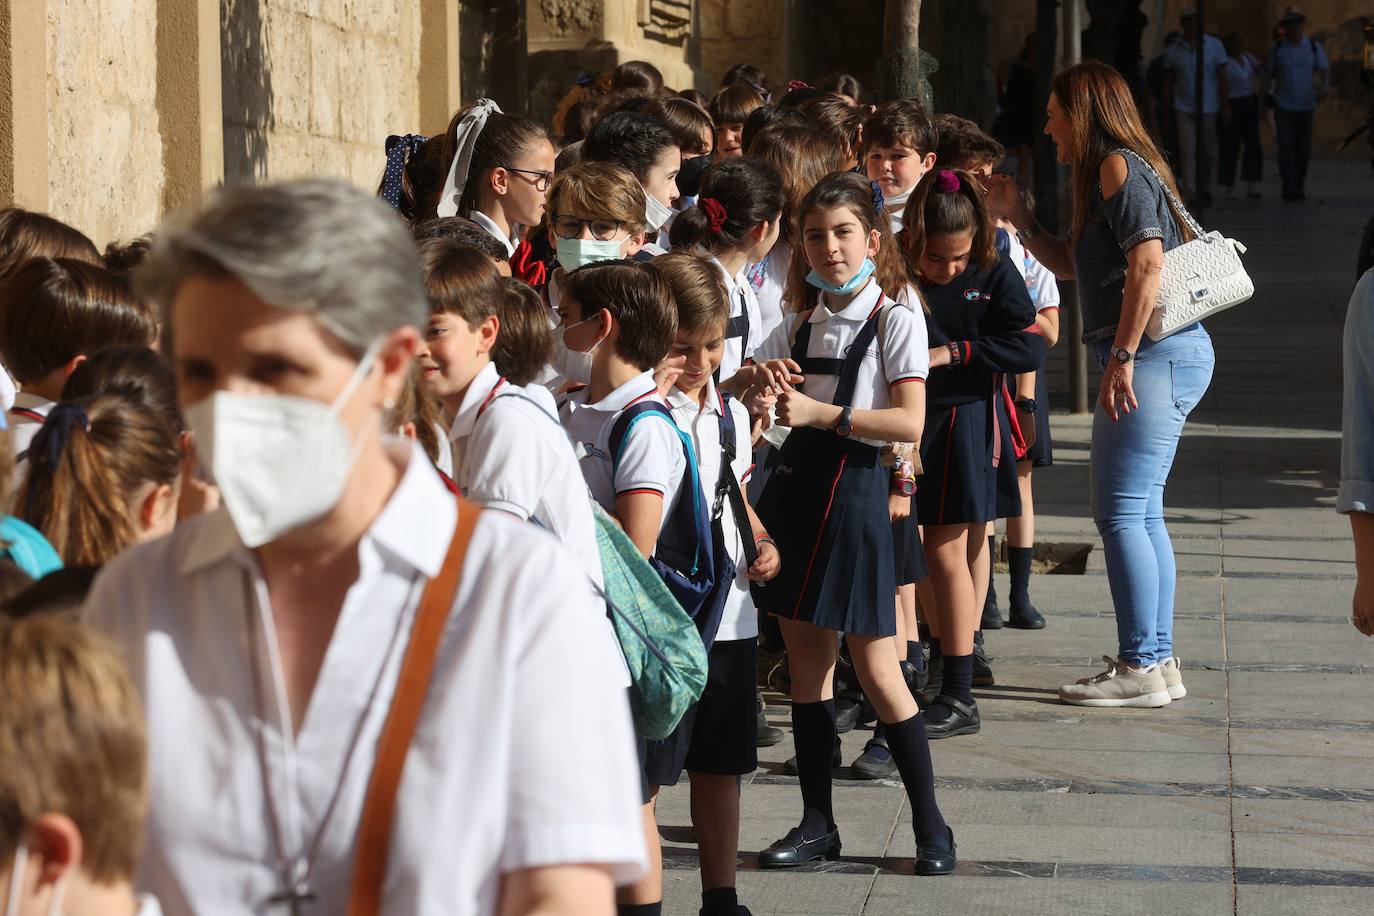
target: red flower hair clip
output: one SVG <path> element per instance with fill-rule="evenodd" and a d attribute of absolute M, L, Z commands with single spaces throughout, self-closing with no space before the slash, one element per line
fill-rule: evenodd
<path fill-rule="evenodd" d="M 721 232 L 728 217 L 728 213 L 724 205 L 714 198 L 702 198 L 699 202 L 706 215 L 712 232 L 717 234 Z"/>

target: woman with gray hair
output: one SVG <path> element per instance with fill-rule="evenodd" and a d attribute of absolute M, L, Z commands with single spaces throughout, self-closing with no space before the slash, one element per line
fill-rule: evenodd
<path fill-rule="evenodd" d="M 114 560 L 95 583 L 85 616 L 125 647 L 149 724 L 152 812 L 141 880 L 170 913 L 394 914 L 610 913 L 614 885 L 638 878 L 645 865 L 632 730 L 625 695 L 612 676 L 620 666 L 604 636 L 604 612 L 579 569 L 551 539 L 511 518 L 455 501 L 416 445 L 383 439 L 380 417 L 404 384 L 427 308 L 417 256 L 403 224 L 382 203 L 339 182 L 306 181 L 222 191 L 199 213 L 161 229 L 140 282 L 164 310 L 183 404 L 203 465 L 221 489 L 224 506 Z"/>

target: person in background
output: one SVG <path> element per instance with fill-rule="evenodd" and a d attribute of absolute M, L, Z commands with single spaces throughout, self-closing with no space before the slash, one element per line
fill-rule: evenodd
<path fill-rule="evenodd" d="M 511 277 L 512 266 L 507 246 L 495 238 L 474 221 L 457 216 L 435 218 L 415 224 L 411 230 L 417 245 L 432 239 L 443 239 L 476 249 L 488 257 L 495 266 L 497 273 L 503 277 Z"/>
<path fill-rule="evenodd" d="M 311 899 L 317 913 L 345 912 L 358 857 L 385 855 L 382 916 L 451 914 L 457 900 L 467 913 L 610 911 L 615 884 L 638 879 L 645 865 L 629 707 L 610 675 L 620 663 L 604 635 L 605 606 L 585 587 L 585 574 L 551 537 L 501 512 L 480 509 L 451 495 L 417 445 L 383 436 L 382 417 L 405 383 L 428 309 L 418 257 L 407 228 L 383 202 L 340 181 L 310 180 L 230 188 L 216 193 L 197 211 L 163 224 L 139 282 L 166 311 L 181 401 L 204 465 L 219 486 L 225 509 L 180 523 L 171 535 L 124 552 L 98 576 L 83 613 L 88 625 L 112 636 L 124 652 L 149 721 L 152 816 L 140 876 L 169 912 L 286 912 Z M 417 711 L 416 730 L 407 754 L 389 833 L 359 830 L 394 699 L 420 605 L 447 617 Z M 438 576 L 457 584 L 452 599 L 431 584 Z"/>
<path fill-rule="evenodd" d="M 644 220 L 650 242 L 658 243 L 660 231 L 674 214 L 673 206 L 680 195 L 676 182 L 682 163 L 682 152 L 676 136 L 663 123 L 645 114 L 625 112 L 616 112 L 603 117 L 589 132 L 580 150 L 578 163 L 604 162 L 620 165 L 632 173 L 639 182 L 645 194 L 645 209 Z M 662 254 L 664 246 L 655 244 L 655 254 Z"/>
<path fill-rule="evenodd" d="M 30 443 L 59 399 L 68 376 L 91 354 L 111 346 L 150 346 L 157 328 L 150 310 L 136 297 L 126 281 L 101 267 L 73 259 L 44 257 L 28 260 L 0 288 L 0 355 L 24 390 L 18 394 L 8 416 L 17 462 L 24 463 Z"/>
<path fill-rule="evenodd" d="M 1278 23 L 1283 36 L 1269 53 L 1266 63 L 1278 142 L 1278 158 L 1284 202 L 1305 201 L 1305 183 L 1311 152 L 1314 115 L 1317 104 L 1326 98 L 1330 64 L 1322 43 L 1305 34 L 1306 18 L 1299 8 L 1289 6 Z"/>
<path fill-rule="evenodd" d="M 764 104 L 769 102 L 772 94 L 769 87 L 766 73 L 754 64 L 742 63 L 733 66 L 723 76 L 719 88 L 723 90 L 731 87 L 742 86 L 749 88 L 758 95 Z"/>
<path fill-rule="evenodd" d="M 711 101 L 709 108 L 715 130 L 714 148 L 712 155 L 717 160 L 744 155 L 743 136 L 744 124 L 752 112 L 765 104 L 763 97 L 754 89 L 746 85 L 733 85 L 720 91 Z"/>
<path fill-rule="evenodd" d="M 633 92 L 648 96 L 657 96 L 664 91 L 664 80 L 660 71 L 651 63 L 641 60 L 630 60 L 619 64 L 611 73 L 610 86 L 611 92 Z"/>
<path fill-rule="evenodd" d="M 133 889 L 148 802 L 147 744 L 138 695 L 115 648 L 78 623 L 41 614 L 17 621 L 0 615 L 0 774 L 0 884 L 3 889 L 3 912 L 11 916 L 61 913 L 70 916 L 161 916 L 156 898 L 137 895 Z"/>
<path fill-rule="evenodd" d="M 850 74 L 842 72 L 833 72 L 817 80 L 815 88 L 840 96 L 853 107 L 858 108 L 862 106 L 866 97 L 863 86 L 857 78 Z"/>
<path fill-rule="evenodd" d="M 1244 42 L 1241 32 L 1230 32 L 1224 41 L 1228 57 L 1226 66 L 1229 97 L 1229 117 L 1223 118 L 1221 127 L 1220 160 L 1218 183 L 1228 199 L 1235 197 L 1237 160 L 1242 157 L 1240 165 L 1241 178 L 1247 183 L 1246 197 L 1257 200 L 1261 195 L 1259 188 L 1263 170 L 1263 153 L 1260 140 L 1260 109 L 1258 82 L 1261 76 L 1261 62 L 1244 49 Z"/>
<path fill-rule="evenodd" d="M 1172 111 L 1179 140 L 1179 151 L 1184 196 L 1206 206 L 1211 204 L 1210 186 L 1212 169 L 1216 159 L 1214 151 L 1218 114 L 1224 122 L 1230 115 L 1226 51 L 1220 40 L 1211 35 L 1200 34 L 1199 18 L 1195 9 L 1189 8 L 1180 15 L 1182 35 L 1179 41 L 1169 46 L 1165 53 L 1165 96 Z M 1199 40 L 1204 44 L 1203 99 L 1197 100 L 1197 49 Z M 1199 133 L 1196 114 L 1200 109 L 1203 115 L 1202 125 Z M 1200 143 L 1203 156 L 1200 171 L 1197 152 Z"/>
<path fill-rule="evenodd" d="M 1357 579 L 1352 604 L 1352 622 L 1365 636 L 1374 636 L 1374 269 L 1365 273 L 1357 285 L 1349 301 L 1343 339 L 1344 380 L 1340 487 L 1337 500 L 1337 511 L 1348 515 L 1354 542 Z"/>

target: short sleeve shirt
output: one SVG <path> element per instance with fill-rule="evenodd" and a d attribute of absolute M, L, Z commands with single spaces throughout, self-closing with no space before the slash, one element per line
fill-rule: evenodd
<path fill-rule="evenodd" d="M 929 375 L 929 352 L 927 331 L 923 317 L 917 316 L 910 306 L 896 303 L 890 310 L 882 331 L 869 346 L 859 367 L 852 407 L 857 410 L 891 408 L 890 385 L 923 381 Z M 871 282 L 841 311 L 832 313 L 822 299 L 806 320 L 812 325 L 807 353 L 810 357 L 841 359 L 848 353 L 849 347 L 881 302 L 890 302 L 875 282 Z M 761 348 L 756 358 L 760 360 L 790 357 L 794 330 L 799 318 L 793 317 L 777 328 Z M 839 380 L 837 376 L 815 375 L 808 378 L 802 388 L 806 395 L 822 402 L 833 403 Z M 885 443 L 876 440 L 858 439 L 868 444 L 879 446 Z"/>
<path fill-rule="evenodd" d="M 388 452 L 402 466 L 400 482 L 358 545 L 358 578 L 348 589 L 301 727 L 293 727 L 286 709 L 271 599 L 253 552 L 242 546 L 225 511 L 211 512 L 178 526 L 170 536 L 124 551 L 98 576 L 83 612 L 87 622 L 120 645 L 144 705 L 148 732 L 151 805 L 138 889 L 156 894 L 169 914 L 258 914 L 283 886 L 275 845 L 278 834 L 293 860 L 321 837 L 310 880 L 320 913 L 345 913 L 360 819 L 380 734 L 394 690 L 406 639 L 427 578 L 438 574 L 456 523 L 457 505 L 417 445 Z M 532 867 L 605 862 L 621 884 L 643 875 L 645 863 L 635 739 L 617 662 L 604 635 L 605 607 L 585 586 L 585 574 L 548 533 L 491 510 L 477 522 L 398 793 L 381 912 L 384 916 L 494 916 L 503 874 Z M 280 813 L 281 833 L 273 829 L 272 807 Z"/>
<path fill-rule="evenodd" d="M 1104 339 L 1113 335 L 1119 322 L 1123 299 L 1128 252 L 1143 241 L 1162 238 L 1165 252 L 1181 245 L 1182 239 L 1161 184 L 1141 161 L 1131 154 L 1123 154 L 1129 174 L 1122 188 L 1111 199 L 1103 200 L 1096 190 L 1083 231 L 1074 248 L 1076 272 L 1086 340 Z"/>
<path fill-rule="evenodd" d="M 1164 67 L 1174 72 L 1174 109 L 1183 113 L 1197 113 L 1196 98 L 1196 48 L 1185 41 L 1179 40 L 1170 45 L 1164 55 Z M 1227 64 L 1227 57 L 1223 43 L 1214 36 L 1206 35 L 1204 43 L 1204 83 L 1203 114 L 1214 114 L 1220 110 L 1217 69 Z"/>
<path fill-rule="evenodd" d="M 1286 40 L 1282 41 L 1269 53 L 1268 66 L 1273 79 L 1272 92 L 1277 107 L 1288 111 L 1311 111 L 1315 109 L 1317 100 L 1314 78 L 1317 71 L 1329 71 L 1329 61 L 1322 45 L 1309 36 L 1305 36 L 1296 45 Z"/>
<path fill-rule="evenodd" d="M 722 379 L 730 379 L 749 360 L 754 356 L 760 337 L 762 321 L 759 305 L 754 289 L 747 276 L 748 266 L 732 277 L 717 259 L 712 258 L 711 262 L 720 272 L 726 284 L 730 301 L 730 316 L 732 321 L 743 316 L 748 317 L 748 336 L 726 338 L 718 375 Z"/>
<path fill-rule="evenodd" d="M 1343 338 L 1344 376 L 1340 486 L 1337 498 L 1337 510 L 1343 513 L 1356 512 L 1374 513 L 1374 271 L 1367 271 L 1358 283 L 1349 301 Z"/>
<path fill-rule="evenodd" d="M 560 417 L 577 453 L 583 477 L 593 496 L 606 511 L 614 513 L 616 496 L 634 493 L 656 493 L 663 496 L 664 508 L 661 531 L 678 496 L 687 468 L 683 445 L 675 427 L 664 417 L 648 416 L 634 424 L 620 454 L 619 463 L 612 462 L 610 435 L 616 420 L 627 407 L 644 400 L 655 400 L 667 406 L 667 402 L 659 395 L 651 372 L 646 371 L 613 391 L 599 402 L 587 403 L 588 388 L 570 394 L 561 405 Z"/>
<path fill-rule="evenodd" d="M 692 437 L 699 464 L 699 477 L 707 507 L 713 505 L 724 455 L 720 439 L 720 400 L 716 387 L 708 380 L 703 404 L 675 388 L 667 396 L 677 427 Z M 757 616 L 747 579 L 742 538 L 752 536 L 752 531 L 741 532 L 727 500 L 721 517 L 722 529 L 727 550 L 736 563 L 736 575 L 726 599 L 721 623 L 715 639 L 722 641 L 752 638 L 758 634 Z M 742 491 L 746 490 L 752 464 L 751 424 L 747 409 L 736 399 L 730 399 L 729 406 L 734 423 L 735 440 L 735 457 L 731 470 Z"/>

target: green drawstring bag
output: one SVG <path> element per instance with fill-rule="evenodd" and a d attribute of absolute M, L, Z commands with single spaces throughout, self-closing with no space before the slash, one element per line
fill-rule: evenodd
<path fill-rule="evenodd" d="M 638 737 L 660 741 L 671 734 L 689 708 L 699 700 L 707 680 L 707 654 L 699 631 L 660 577 L 619 526 L 594 502 L 597 542 L 602 564 L 604 587 L 602 594 L 631 676 L 631 712 Z"/>

